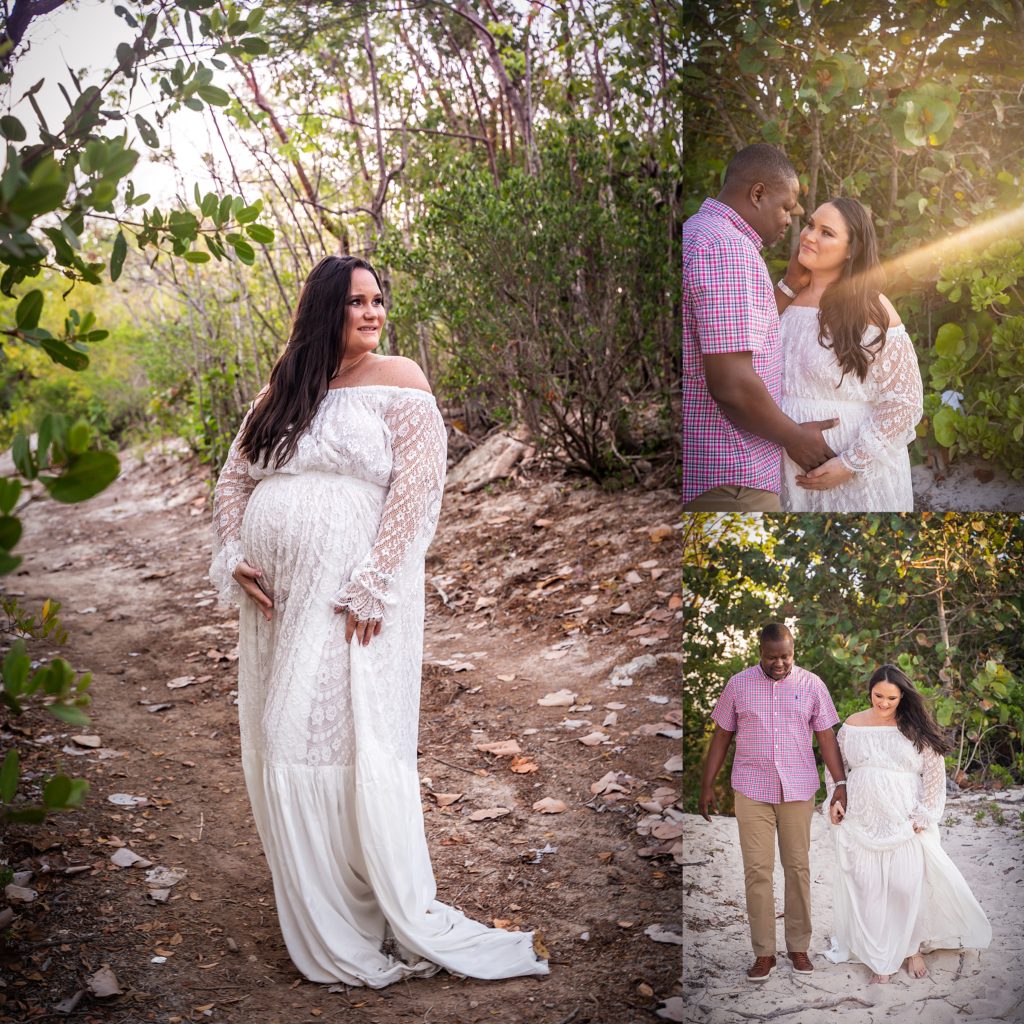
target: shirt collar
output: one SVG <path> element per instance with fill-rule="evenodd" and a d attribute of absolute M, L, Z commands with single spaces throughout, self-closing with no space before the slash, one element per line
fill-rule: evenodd
<path fill-rule="evenodd" d="M 755 667 L 761 675 L 763 679 L 775 685 L 776 684 L 792 680 L 797 669 L 795 661 L 788 674 L 781 679 L 776 680 L 766 674 L 759 660 Z"/>
<path fill-rule="evenodd" d="M 760 251 L 764 246 L 764 242 L 754 228 L 738 213 L 732 208 L 712 198 L 706 198 L 700 209 L 701 214 L 721 217 L 725 219 L 755 244 Z"/>

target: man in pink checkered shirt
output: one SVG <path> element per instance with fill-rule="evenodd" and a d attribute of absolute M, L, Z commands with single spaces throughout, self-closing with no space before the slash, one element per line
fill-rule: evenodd
<path fill-rule="evenodd" d="M 808 974 L 814 970 L 807 953 L 811 937 L 809 846 L 814 799 L 820 784 L 812 746 L 813 732 L 825 763 L 837 784 L 833 801 L 846 809 L 845 770 L 833 727 L 840 722 L 830 695 L 821 678 L 795 665 L 793 634 L 782 624 L 769 624 L 760 633 L 760 662 L 730 678 L 711 715 L 716 724 L 704 770 L 699 803 L 700 813 L 710 822 L 709 810 L 719 811 L 713 787 L 734 735 L 737 740 L 731 779 L 744 869 L 747 910 L 756 962 L 747 973 L 749 981 L 765 981 L 775 969 L 777 944 L 773 882 L 776 837 L 785 874 L 785 933 L 788 956 L 795 971 Z"/>
<path fill-rule="evenodd" d="M 798 206 L 799 185 L 795 170 L 779 149 L 759 143 L 739 151 L 727 167 L 723 188 L 716 199 L 709 199 L 683 225 L 683 503 L 686 511 L 778 511 L 782 449 L 807 471 L 834 456 L 821 432 L 835 425 L 835 420 L 798 424 L 777 407 L 781 392 L 781 352 L 779 346 L 779 313 L 807 282 L 810 274 L 793 259 L 781 284 L 774 289 L 759 250 L 782 239 Z"/>

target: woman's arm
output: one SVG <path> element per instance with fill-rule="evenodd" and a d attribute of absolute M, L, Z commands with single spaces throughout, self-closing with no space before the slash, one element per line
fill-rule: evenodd
<path fill-rule="evenodd" d="M 926 747 L 924 753 L 924 767 L 922 773 L 922 796 L 910 814 L 915 831 L 921 831 L 940 820 L 944 811 L 946 796 L 945 760 L 943 756 L 930 747 Z"/>
<path fill-rule="evenodd" d="M 424 551 L 436 528 L 447 468 L 447 435 L 443 420 L 431 395 L 426 391 L 422 394 L 402 393 L 392 400 L 383 416 L 392 438 L 393 469 L 377 535 L 370 552 L 334 597 L 336 608 L 350 613 L 350 622 L 384 622 L 387 608 L 394 604 L 392 586 L 395 575 L 413 549 Z M 360 634 L 361 643 L 369 640 Z"/>

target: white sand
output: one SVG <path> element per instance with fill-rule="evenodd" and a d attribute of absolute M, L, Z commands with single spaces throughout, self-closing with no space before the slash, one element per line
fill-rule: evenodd
<path fill-rule="evenodd" d="M 684 1019 L 687 1023 L 736 1024 L 743 1021 L 781 1020 L 787 1024 L 817 1024 L 842 1018 L 843 1024 L 896 1024 L 913 1021 L 925 1024 L 983 1024 L 1024 1021 L 1024 820 L 1024 788 L 983 795 L 965 794 L 949 798 L 943 821 L 960 820 L 940 826 L 943 846 L 963 874 L 992 924 L 993 940 L 989 950 L 939 950 L 924 957 L 930 976 L 920 980 L 909 977 L 904 969 L 885 986 L 869 985 L 870 970 L 861 964 L 832 965 L 820 954 L 829 944 L 832 869 L 826 819 L 816 812 L 813 820 L 811 856 L 813 935 L 810 953 L 815 969 L 812 975 L 796 975 L 786 958 L 783 921 L 778 917 L 778 967 L 766 982 L 750 983 L 744 974 L 754 961 L 745 912 L 742 866 L 735 818 L 714 816 L 710 825 L 698 815 L 687 815 L 684 822 Z M 988 814 L 980 825 L 973 815 L 994 799 L 1004 809 L 1005 825 L 995 825 Z M 781 866 L 775 865 L 776 911 L 781 916 L 784 887 Z"/>
<path fill-rule="evenodd" d="M 912 467 L 912 481 L 915 511 L 1024 511 L 1024 481 L 1012 480 L 1006 472 L 978 459 L 964 458 L 958 460 L 940 473 L 929 466 L 922 464 Z M 978 472 L 986 478 L 986 483 L 977 477 Z"/>

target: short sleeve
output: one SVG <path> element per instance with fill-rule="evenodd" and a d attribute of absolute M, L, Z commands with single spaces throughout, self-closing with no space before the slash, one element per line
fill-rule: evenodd
<path fill-rule="evenodd" d="M 737 728 L 737 720 L 734 689 L 731 679 L 722 692 L 711 715 L 712 719 L 724 730 L 730 732 L 735 732 Z"/>
<path fill-rule="evenodd" d="M 693 253 L 687 272 L 690 296 L 701 352 L 705 355 L 762 350 L 769 333 L 770 326 L 761 311 L 763 303 L 760 293 L 765 286 L 767 270 L 759 255 L 751 247 L 741 243 L 723 242 L 715 246 L 706 246 Z"/>
<path fill-rule="evenodd" d="M 840 720 L 829 692 L 823 681 L 818 676 L 813 676 L 815 696 L 814 705 L 814 712 L 811 717 L 811 729 L 816 732 L 833 728 Z"/>

